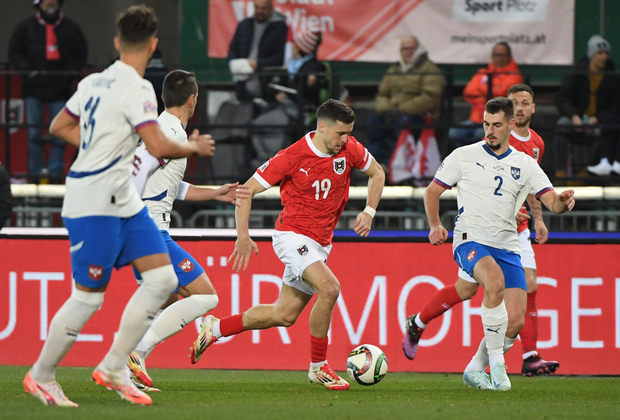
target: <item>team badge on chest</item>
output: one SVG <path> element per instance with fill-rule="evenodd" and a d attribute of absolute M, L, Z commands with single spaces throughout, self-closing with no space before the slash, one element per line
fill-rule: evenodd
<path fill-rule="evenodd" d="M 517 180 L 520 178 L 520 168 L 512 167 L 511 168 L 511 174 L 514 179 Z"/>
<path fill-rule="evenodd" d="M 343 158 L 338 158 L 333 160 L 333 164 L 334 170 L 336 174 L 340 175 L 344 173 L 346 168 L 346 158 L 342 157 Z"/>

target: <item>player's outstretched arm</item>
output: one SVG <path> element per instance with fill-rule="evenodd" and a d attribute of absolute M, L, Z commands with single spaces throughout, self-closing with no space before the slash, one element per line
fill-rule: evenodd
<path fill-rule="evenodd" d="M 252 177 L 245 184 L 249 190 L 249 197 L 237 200 L 239 205 L 235 210 L 235 215 L 237 235 L 234 251 L 228 259 L 229 263 L 232 262 L 232 269 L 238 272 L 242 270 L 246 270 L 249 263 L 252 252 L 258 255 L 258 247 L 254 241 L 250 238 L 249 231 L 249 218 L 251 210 L 253 196 L 266 190 L 261 184 Z"/>
<path fill-rule="evenodd" d="M 183 201 L 202 201 L 215 200 L 230 203 L 238 207 L 240 206 L 238 200 L 250 198 L 250 191 L 248 185 L 241 185 L 237 182 L 235 183 L 228 183 L 218 188 L 214 188 L 203 186 L 189 185 Z"/>
<path fill-rule="evenodd" d="M 72 116 L 63 108 L 54 118 L 50 125 L 49 129 L 49 133 L 76 147 L 79 147 L 80 139 L 79 120 Z"/>
<path fill-rule="evenodd" d="M 430 227 L 429 240 L 433 245 L 439 245 L 445 242 L 448 237 L 448 233 L 441 223 L 439 214 L 440 204 L 440 195 L 447 189 L 432 181 L 426 189 L 424 199 L 425 210 Z"/>
<path fill-rule="evenodd" d="M 385 182 L 385 173 L 378 163 L 373 159 L 369 168 L 365 173 L 369 177 L 368 186 L 368 195 L 366 207 L 356 218 L 354 226 L 354 231 L 360 236 L 365 237 L 369 235 L 372 227 L 372 221 L 376 212 L 381 196 Z"/>
<path fill-rule="evenodd" d="M 540 197 L 540 199 L 547 208 L 551 211 L 557 214 L 560 214 L 573 209 L 575 205 L 575 200 L 574 196 L 575 190 L 571 189 L 570 190 L 566 190 L 559 194 L 553 190 L 547 192 Z"/>
<path fill-rule="evenodd" d="M 545 243 L 548 239 L 548 230 L 542 216 L 542 204 L 533 194 L 529 194 L 527 198 L 528 203 L 534 219 L 536 236 L 535 239 L 537 243 L 541 244 Z"/>
<path fill-rule="evenodd" d="M 138 133 L 146 145 L 147 149 L 151 155 L 157 158 L 169 158 L 173 159 L 187 157 L 195 154 L 205 157 L 209 157 L 214 155 L 215 147 L 215 141 L 207 134 L 201 135 L 196 129 L 189 137 L 189 142 L 183 143 L 168 139 L 157 124 L 152 124 L 141 127 L 138 131 Z"/>

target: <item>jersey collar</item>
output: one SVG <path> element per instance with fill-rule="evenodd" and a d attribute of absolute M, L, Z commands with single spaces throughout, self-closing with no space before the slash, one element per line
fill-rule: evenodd
<path fill-rule="evenodd" d="M 313 151 L 313 153 L 320 157 L 326 158 L 333 157 L 330 154 L 322 152 L 316 147 L 312 141 L 312 138 L 316 135 L 316 131 L 312 131 L 312 132 L 307 133 L 305 137 L 309 148 Z"/>
<path fill-rule="evenodd" d="M 482 145 L 482 146 L 485 151 L 492 156 L 500 160 L 506 157 L 511 153 L 512 153 L 512 150 L 509 146 L 509 149 L 507 151 L 500 155 L 496 155 L 487 145 L 486 143 Z"/>

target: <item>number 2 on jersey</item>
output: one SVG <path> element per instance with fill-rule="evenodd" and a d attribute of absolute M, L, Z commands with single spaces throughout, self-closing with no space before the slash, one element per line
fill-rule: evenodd
<path fill-rule="evenodd" d="M 82 145 L 82 149 L 87 149 L 91 143 L 96 119 L 95 120 L 94 115 L 100 100 L 100 96 L 95 99 L 92 96 L 88 101 L 85 107 L 85 111 L 90 111 L 88 114 L 87 120 L 83 127 L 85 131 L 85 139 Z"/>
<path fill-rule="evenodd" d="M 500 192 L 499 191 L 503 183 L 503 178 L 500 176 L 495 176 L 494 180 L 498 181 L 498 185 L 496 189 L 494 191 L 494 195 L 502 196 L 503 194 Z"/>
<path fill-rule="evenodd" d="M 315 200 L 319 200 L 320 198 L 320 192 L 323 191 L 323 199 L 326 199 L 329 191 L 331 187 L 331 183 L 330 179 L 323 179 L 323 180 L 319 182 L 319 180 L 315 180 L 312 186 L 315 187 Z"/>

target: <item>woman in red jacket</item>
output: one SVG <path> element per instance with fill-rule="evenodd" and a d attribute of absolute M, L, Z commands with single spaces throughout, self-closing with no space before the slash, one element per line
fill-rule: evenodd
<path fill-rule="evenodd" d="M 461 123 L 462 127 L 449 129 L 449 138 L 455 148 L 482 140 L 484 133 L 482 126 L 485 103 L 491 98 L 501 96 L 507 96 L 508 89 L 515 84 L 522 83 L 523 79 L 517 65 L 512 57 L 511 48 L 506 42 L 498 42 L 492 49 L 492 62 L 485 68 L 479 69 L 466 86 L 463 92 L 464 99 L 472 105 L 469 119 Z M 489 95 L 489 85 L 492 89 Z"/>

